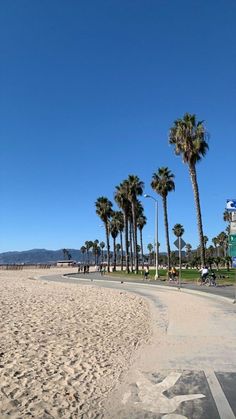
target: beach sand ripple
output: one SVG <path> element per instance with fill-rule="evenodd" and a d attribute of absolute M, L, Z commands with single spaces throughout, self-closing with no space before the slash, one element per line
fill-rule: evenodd
<path fill-rule="evenodd" d="M 138 346 L 150 337 L 150 317 L 148 305 L 143 299 L 125 292 L 98 288 L 93 286 L 56 283 L 29 279 L 38 274 L 48 274 L 48 272 L 37 271 L 1 272 L 0 273 L 0 285 L 1 289 L 0 304 L 0 418 L 35 418 L 39 419 L 56 418 L 103 418 L 103 406 L 108 395 L 117 383 L 122 372 L 126 371 Z M 57 268 L 56 273 L 60 272 Z"/>

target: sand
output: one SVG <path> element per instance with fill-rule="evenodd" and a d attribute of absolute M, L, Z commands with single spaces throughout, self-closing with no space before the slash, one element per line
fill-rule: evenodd
<path fill-rule="evenodd" d="M 137 296 L 125 292 L 98 288 L 93 285 L 78 285 L 49 282 L 31 279 L 38 276 L 69 271 L 65 269 L 9 271 L 0 271 L 0 418 L 35 418 L 39 419 L 56 418 L 103 418 L 104 406 L 110 393 L 116 386 L 133 361 L 138 348 L 149 339 L 151 332 L 151 321 L 149 307 L 145 300 Z"/>

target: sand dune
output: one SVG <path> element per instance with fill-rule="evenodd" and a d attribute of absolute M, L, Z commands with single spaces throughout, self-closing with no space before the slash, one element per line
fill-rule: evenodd
<path fill-rule="evenodd" d="M 0 335 L 0 418 L 7 418 L 99 418 L 103 416 L 103 406 L 111 390 L 117 383 L 121 374 L 128 368 L 136 348 L 150 336 L 150 318 L 148 304 L 139 297 L 121 291 L 105 290 L 90 286 L 55 283 L 28 279 L 36 276 L 49 273 L 46 271 L 15 271 L 0 271 L 0 316 L 1 320 Z M 66 269 L 55 269 L 56 273 L 61 272 L 65 273 Z"/>

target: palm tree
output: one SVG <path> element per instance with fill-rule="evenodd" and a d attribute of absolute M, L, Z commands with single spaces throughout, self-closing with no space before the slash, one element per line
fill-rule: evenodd
<path fill-rule="evenodd" d="M 143 212 L 139 214 L 137 220 L 137 226 L 139 230 L 140 234 L 140 241 L 141 255 L 142 265 L 142 269 L 144 269 L 144 264 L 143 247 L 143 240 L 142 233 L 143 229 L 147 222 L 147 219 Z"/>
<path fill-rule="evenodd" d="M 223 252 L 222 252 L 224 257 L 226 257 L 226 253 L 228 238 L 227 234 L 225 232 L 221 232 L 217 237 L 218 241 L 220 247 L 222 248 Z"/>
<path fill-rule="evenodd" d="M 135 273 L 138 274 L 138 265 L 137 236 L 137 216 L 136 209 L 137 197 L 142 195 L 143 193 L 144 183 L 135 175 L 129 175 L 127 180 L 128 184 L 128 198 L 131 204 L 132 215 L 133 229 L 134 254 Z"/>
<path fill-rule="evenodd" d="M 116 217 L 115 215 L 118 232 L 120 233 L 120 241 L 121 259 L 121 271 L 123 271 L 123 234 L 122 236 L 124 229 L 124 216 L 122 211 L 116 211 Z"/>
<path fill-rule="evenodd" d="M 128 199 L 128 183 L 125 179 L 119 186 L 116 186 L 115 196 L 114 197 L 116 202 L 121 209 L 123 213 L 124 219 L 125 241 L 126 262 L 126 271 L 128 274 L 130 270 L 129 265 L 129 241 L 128 226 L 128 222 L 130 207 L 130 203 Z"/>
<path fill-rule="evenodd" d="M 119 213 L 118 215 L 116 211 L 113 211 L 112 216 L 112 218 L 110 222 L 110 232 L 113 239 L 113 270 L 116 271 L 116 262 L 117 258 L 116 239 L 118 235 L 119 231 L 118 227 L 119 219 Z"/>
<path fill-rule="evenodd" d="M 80 250 L 83 256 L 83 259 L 82 260 L 84 265 L 84 255 L 86 251 L 86 247 L 85 246 L 81 246 Z"/>
<path fill-rule="evenodd" d="M 92 245 L 94 255 L 95 263 L 96 266 L 98 263 L 99 246 L 99 240 L 95 240 L 93 243 L 93 247 Z"/>
<path fill-rule="evenodd" d="M 64 248 L 62 251 L 63 251 L 63 255 L 65 260 L 70 260 L 71 258 L 71 253 L 70 255 L 69 250 Z"/>
<path fill-rule="evenodd" d="M 180 224 L 175 224 L 172 230 L 174 234 L 177 238 L 182 237 L 182 236 L 184 233 L 184 229 L 182 225 Z"/>
<path fill-rule="evenodd" d="M 199 191 L 197 179 L 196 164 L 198 162 L 206 155 L 208 148 L 207 138 L 208 136 L 202 121 L 197 122 L 194 114 L 185 113 L 183 119 L 179 119 L 174 122 L 174 126 L 170 129 L 169 142 L 175 146 L 175 152 L 177 155 L 181 155 L 184 163 L 188 164 L 189 172 L 192 184 L 196 209 L 199 238 L 201 249 L 201 261 L 203 267 L 205 264 L 205 255 L 204 238 L 201 213 Z"/>
<path fill-rule="evenodd" d="M 122 244 L 118 243 L 116 245 L 116 250 L 117 254 L 119 257 L 121 264 L 122 262 L 121 261 L 122 257 L 122 253 L 120 254 L 122 247 L 121 249 L 121 245 Z"/>
<path fill-rule="evenodd" d="M 89 256 L 89 252 L 90 250 L 93 246 L 93 242 L 91 241 L 85 241 L 85 245 L 87 256 L 87 261 L 88 265 L 90 263 Z"/>
<path fill-rule="evenodd" d="M 172 230 L 174 234 L 179 240 L 179 267 L 181 271 L 181 254 L 180 239 L 184 233 L 184 227 L 180 224 L 175 224 Z"/>
<path fill-rule="evenodd" d="M 166 239 L 167 251 L 167 255 L 168 273 L 170 270 L 170 250 L 169 231 L 168 220 L 167 203 L 167 199 L 168 193 L 175 190 L 174 176 L 171 172 L 167 167 L 161 167 L 153 174 L 152 179 L 151 186 L 154 191 L 162 197 L 163 208 L 164 214 L 164 219 Z"/>
<path fill-rule="evenodd" d="M 147 248 L 149 252 L 149 265 L 151 265 L 151 257 L 153 250 L 153 246 L 150 242 L 147 246 Z"/>
<path fill-rule="evenodd" d="M 216 257 L 219 257 L 219 239 L 218 237 L 214 237 L 213 236 L 212 241 L 215 247 L 216 253 Z"/>
<path fill-rule="evenodd" d="M 190 257 L 192 249 L 192 248 L 191 244 L 188 243 L 185 245 L 187 258 L 188 262 L 189 262 Z"/>
<path fill-rule="evenodd" d="M 215 250 L 213 246 L 211 245 L 210 245 L 207 250 L 209 257 L 213 258 L 214 256 Z"/>
<path fill-rule="evenodd" d="M 209 241 L 208 237 L 204 235 L 203 238 L 204 242 L 204 246 L 206 250 L 207 242 Z"/>
<path fill-rule="evenodd" d="M 96 211 L 97 214 L 103 222 L 105 227 L 106 236 L 107 248 L 107 264 L 108 272 L 110 272 L 110 253 L 109 232 L 109 220 L 112 214 L 112 207 L 113 205 L 111 201 L 107 198 L 103 196 L 100 196 L 95 203 Z"/>
<path fill-rule="evenodd" d="M 102 240 L 99 245 L 101 249 L 101 253 L 102 263 L 104 260 L 104 256 L 103 251 L 104 253 L 105 244 Z"/>

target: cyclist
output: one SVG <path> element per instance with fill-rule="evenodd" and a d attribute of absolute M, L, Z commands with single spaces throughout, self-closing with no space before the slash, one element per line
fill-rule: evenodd
<path fill-rule="evenodd" d="M 201 277 L 201 281 L 200 285 L 203 285 L 209 273 L 208 267 L 206 266 L 205 266 L 200 269 Z"/>

